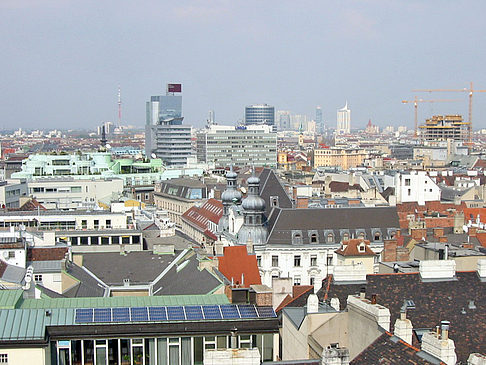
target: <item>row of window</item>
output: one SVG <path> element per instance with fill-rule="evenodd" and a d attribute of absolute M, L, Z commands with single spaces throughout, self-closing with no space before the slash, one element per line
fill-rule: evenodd
<path fill-rule="evenodd" d="M 294 267 L 301 267 L 302 265 L 301 255 L 294 255 Z M 273 255 L 272 258 L 272 267 L 279 267 L 279 258 L 277 255 Z M 317 255 L 311 255 L 310 258 L 310 266 L 317 266 Z M 328 256 L 326 262 L 327 266 L 332 266 L 333 262 L 333 258 L 332 256 Z M 261 266 L 261 256 L 257 256 L 257 264 L 260 268 Z"/>
<path fill-rule="evenodd" d="M 90 237 L 86 236 L 82 237 L 70 237 L 71 245 L 98 245 L 121 244 L 140 244 L 140 236 L 135 235 L 133 236 L 110 236 L 112 237 L 106 236 L 94 236 Z M 69 241 L 67 240 L 59 240 L 62 241 Z M 109 241 L 111 237 L 111 242 Z"/>
<path fill-rule="evenodd" d="M 57 358 L 57 365 L 113 365 L 117 364 L 126 365 L 138 364 L 153 365 L 202 365 L 204 360 L 204 350 L 231 348 L 232 337 L 228 336 L 222 336 L 189 337 L 149 338 L 119 339 L 85 340 L 77 340 L 57 341 L 53 349 L 54 354 Z M 240 335 L 235 337 L 233 345 L 237 348 L 258 348 L 260 352 L 262 361 L 273 361 L 273 334 L 258 334 L 256 335 Z"/>
<path fill-rule="evenodd" d="M 302 234 L 300 233 L 294 233 L 292 238 L 294 243 L 302 243 Z M 309 237 L 311 243 L 319 243 L 318 237 L 318 233 L 312 233 Z M 327 243 L 334 243 L 335 241 L 335 237 L 333 233 L 328 233 L 326 239 L 327 239 Z M 375 232 L 373 236 L 374 241 L 380 241 L 382 236 L 380 232 Z M 342 236 L 342 240 L 345 241 L 349 240 L 350 238 L 351 237 L 349 233 L 345 232 Z M 357 237 L 359 239 L 364 239 L 367 237 L 366 236 L 365 232 L 360 232 Z M 394 232 L 391 236 L 392 240 L 394 237 Z"/>

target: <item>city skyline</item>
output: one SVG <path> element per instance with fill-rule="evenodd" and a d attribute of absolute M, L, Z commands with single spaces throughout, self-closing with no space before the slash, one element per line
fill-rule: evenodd
<path fill-rule="evenodd" d="M 435 114 L 460 114 L 467 118 L 467 93 L 413 93 L 412 89 L 467 88 L 471 80 L 478 89 L 486 89 L 486 76 L 481 72 L 486 50 L 481 39 L 483 3 L 471 1 L 446 2 L 392 1 L 352 1 L 336 4 L 276 2 L 247 2 L 240 4 L 221 0 L 210 4 L 198 1 L 185 1 L 174 5 L 155 3 L 84 2 L 80 4 L 62 0 L 30 1 L 8 1 L 0 3 L 3 58 L 0 62 L 3 71 L 0 80 L 4 86 L 0 92 L 0 129 L 31 129 L 60 128 L 65 126 L 95 128 L 101 121 L 118 119 L 118 85 L 121 85 L 123 122 L 142 128 L 145 120 L 145 101 L 151 95 L 162 94 L 167 82 L 181 82 L 184 86 L 184 121 L 189 125 L 203 127 L 209 110 L 215 110 L 217 123 L 228 124 L 243 120 L 245 105 L 265 103 L 275 106 L 275 110 L 289 110 L 293 113 L 313 115 L 317 104 L 322 107 L 323 119 L 330 125 L 336 125 L 336 111 L 346 99 L 353 108 L 353 127 L 364 127 L 369 119 L 381 127 L 388 125 L 413 127 L 413 107 L 400 102 L 415 95 L 426 98 L 455 98 L 461 102 L 419 106 L 419 120 L 423 121 Z M 486 95 L 474 94 L 474 130 L 486 127 Z M 168 49 L 175 57 L 166 57 Z"/>

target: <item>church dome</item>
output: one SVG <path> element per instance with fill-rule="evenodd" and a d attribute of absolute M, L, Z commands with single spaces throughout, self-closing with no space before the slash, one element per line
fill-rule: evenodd
<path fill-rule="evenodd" d="M 256 195 L 249 195 L 243 200 L 242 205 L 243 209 L 245 210 L 264 211 L 265 209 L 265 201 L 260 196 Z"/>
<path fill-rule="evenodd" d="M 247 179 L 247 183 L 248 185 L 253 184 L 258 184 L 260 183 L 260 179 L 259 178 L 255 176 L 252 176 Z"/>
<path fill-rule="evenodd" d="M 242 197 L 242 193 L 238 190 L 233 188 L 231 189 L 227 189 L 222 193 L 221 198 L 223 203 L 232 203 L 236 201 L 237 202 L 241 201 Z"/>

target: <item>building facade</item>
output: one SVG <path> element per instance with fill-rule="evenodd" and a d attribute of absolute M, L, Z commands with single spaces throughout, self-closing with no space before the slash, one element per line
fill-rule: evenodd
<path fill-rule="evenodd" d="M 468 135 L 468 129 L 471 123 L 463 121 L 462 115 L 436 115 L 426 121 L 424 125 L 419 126 L 420 136 L 426 140 L 431 141 L 444 141 L 450 139 L 458 141 L 467 141 Z"/>
<path fill-rule="evenodd" d="M 225 167 L 231 165 L 244 167 L 249 165 L 258 166 L 276 167 L 277 163 L 277 134 L 272 131 L 272 127 L 265 125 L 252 125 L 245 127 L 238 127 L 213 125 L 197 134 L 197 154 L 198 162 L 213 164 L 218 167 Z"/>
<path fill-rule="evenodd" d="M 313 152 L 313 164 L 314 168 L 323 167 L 329 167 L 340 166 L 344 170 L 355 167 L 362 166 L 364 160 L 368 157 L 368 153 L 364 149 L 358 148 L 337 148 L 334 147 L 332 148 L 315 149 Z"/>
<path fill-rule="evenodd" d="M 181 84 L 168 84 L 166 95 L 154 96 L 146 103 L 145 151 L 147 156 L 152 156 L 154 153 L 159 159 L 160 157 L 167 166 L 181 166 L 186 165 L 187 159 L 191 153 L 191 127 L 184 125 L 183 126 Z M 170 85 L 179 85 L 175 89 Z"/>
<path fill-rule="evenodd" d="M 337 111 L 337 126 L 336 133 L 339 134 L 349 134 L 351 129 L 350 125 L 351 119 L 351 111 L 348 107 L 348 103 L 346 102 L 345 106 Z"/>
<path fill-rule="evenodd" d="M 267 104 L 256 104 L 250 105 L 245 107 L 245 125 L 253 125 L 258 124 L 275 125 L 275 108 Z"/>

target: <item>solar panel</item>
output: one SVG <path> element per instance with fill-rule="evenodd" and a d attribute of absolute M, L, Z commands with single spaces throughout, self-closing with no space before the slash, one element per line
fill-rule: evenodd
<path fill-rule="evenodd" d="M 240 314 L 241 318 L 258 318 L 258 316 L 254 305 L 239 305 L 238 307 Z"/>
<path fill-rule="evenodd" d="M 130 315 L 129 308 L 112 308 L 113 320 L 115 322 L 129 322 L 130 320 Z"/>
<path fill-rule="evenodd" d="M 236 305 L 221 305 L 220 307 L 224 319 L 239 319 L 240 317 L 240 315 L 238 309 Z"/>
<path fill-rule="evenodd" d="M 277 317 L 272 307 L 256 307 L 257 312 L 260 318 L 273 318 Z"/>
<path fill-rule="evenodd" d="M 171 307 L 167 307 L 167 314 L 168 320 L 177 320 L 182 321 L 186 319 L 185 316 L 184 310 L 182 306 L 175 306 Z"/>
<path fill-rule="evenodd" d="M 77 308 L 75 312 L 75 323 L 88 323 L 93 322 L 93 309 L 91 308 L 87 309 L 83 308 Z"/>
<path fill-rule="evenodd" d="M 131 310 L 131 321 L 148 321 L 148 308 L 146 307 L 132 307 Z"/>
<path fill-rule="evenodd" d="M 211 305 L 207 306 L 203 306 L 202 309 L 203 307 L 204 318 L 207 319 L 222 319 L 221 313 L 220 309 L 218 305 Z"/>
<path fill-rule="evenodd" d="M 149 307 L 149 316 L 151 321 L 166 321 L 167 319 L 166 307 Z"/>
<path fill-rule="evenodd" d="M 112 315 L 111 308 L 95 308 L 94 311 L 94 322 L 112 322 Z"/>
<path fill-rule="evenodd" d="M 201 306 L 185 306 L 184 309 L 185 309 L 186 319 L 189 320 L 203 320 L 204 318 Z"/>

